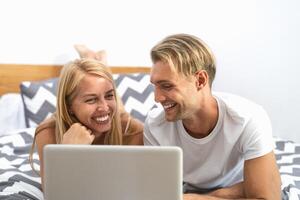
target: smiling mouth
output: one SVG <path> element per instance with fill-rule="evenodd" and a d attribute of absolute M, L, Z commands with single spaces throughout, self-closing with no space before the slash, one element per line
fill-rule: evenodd
<path fill-rule="evenodd" d="M 101 124 L 106 123 L 109 121 L 109 116 L 107 113 L 107 115 L 96 117 L 94 119 L 97 123 Z"/>
<path fill-rule="evenodd" d="M 178 104 L 175 103 L 166 103 L 161 105 L 163 106 L 163 107 L 165 111 L 171 110 L 173 108 Z"/>

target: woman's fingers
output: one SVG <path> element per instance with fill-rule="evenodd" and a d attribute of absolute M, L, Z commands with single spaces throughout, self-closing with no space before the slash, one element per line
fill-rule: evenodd
<path fill-rule="evenodd" d="M 95 138 L 95 135 L 91 132 L 93 131 L 89 129 L 85 126 L 79 123 L 75 123 L 71 125 L 71 126 L 65 134 L 64 133 L 63 139 L 63 143 L 68 144 L 91 144 Z"/>

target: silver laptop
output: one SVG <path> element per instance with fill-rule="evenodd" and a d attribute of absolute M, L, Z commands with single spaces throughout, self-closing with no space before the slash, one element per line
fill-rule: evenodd
<path fill-rule="evenodd" d="M 105 146 L 101 145 L 97 146 L 85 145 L 46 145 L 44 149 L 44 192 L 45 200 L 182 200 L 182 150 L 178 147 L 164 147 L 142 146 Z"/>

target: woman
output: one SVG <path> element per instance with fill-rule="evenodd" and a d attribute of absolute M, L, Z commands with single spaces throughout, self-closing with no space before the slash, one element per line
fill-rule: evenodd
<path fill-rule="evenodd" d="M 40 162 L 40 174 L 43 182 L 43 147 L 47 144 L 84 144 L 99 145 L 103 144 L 110 145 L 143 145 L 143 126 L 141 122 L 130 117 L 130 115 L 124 111 L 123 107 L 116 93 L 116 88 L 111 74 L 108 68 L 100 61 L 93 59 L 80 59 L 69 63 L 64 66 L 62 70 L 59 78 L 57 100 L 57 109 L 55 114 L 50 118 L 41 123 L 37 128 L 35 134 L 30 155 L 30 162 L 33 168 L 33 161 L 32 156 L 35 143 L 37 146 Z"/>

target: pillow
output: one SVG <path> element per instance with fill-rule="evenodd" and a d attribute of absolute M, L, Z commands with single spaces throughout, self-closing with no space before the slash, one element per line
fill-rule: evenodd
<path fill-rule="evenodd" d="M 131 114 L 135 118 L 136 118 L 142 122 L 144 122 L 147 114 L 149 110 L 156 106 L 154 99 L 154 89 L 150 82 L 150 78 L 149 74 L 139 73 L 134 74 L 114 74 L 113 77 L 115 81 L 117 87 L 117 91 L 125 106 L 125 110 Z M 33 82 L 22 82 L 20 87 L 24 105 L 25 115 L 26 127 L 35 127 L 41 122 L 51 115 L 55 111 L 56 103 L 56 92 L 57 88 L 58 78 L 43 81 Z"/>
<path fill-rule="evenodd" d="M 0 136 L 4 135 L 11 134 L 10 132 L 17 129 L 21 129 L 26 127 L 24 117 L 24 110 L 21 95 L 18 93 L 7 93 L 0 97 L 0 125 L 1 123 L 0 130 Z"/>
<path fill-rule="evenodd" d="M 31 82 L 27 81 L 21 83 L 20 88 L 24 106 L 25 118 L 26 128 L 35 127 L 41 122 L 51 115 L 55 111 L 56 107 L 56 93 L 58 81 L 58 77 L 53 79 L 50 79 L 41 81 Z"/>
<path fill-rule="evenodd" d="M 142 73 L 137 73 L 135 74 L 115 74 L 113 75 L 119 96 L 120 96 L 124 105 L 126 111 L 131 114 L 131 116 L 143 122 L 144 122 L 148 112 L 156 106 L 154 99 L 154 88 L 152 84 L 150 84 L 150 75 Z"/>

